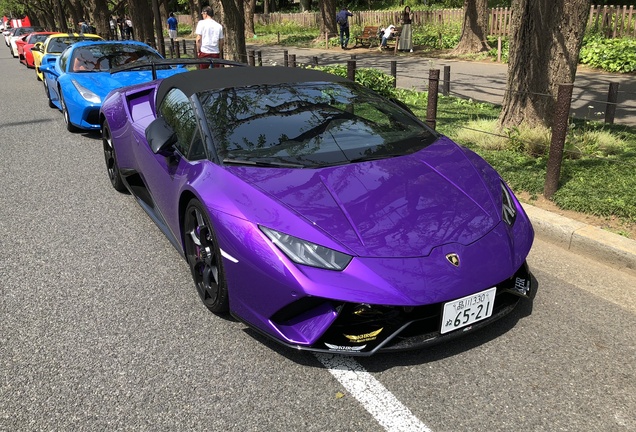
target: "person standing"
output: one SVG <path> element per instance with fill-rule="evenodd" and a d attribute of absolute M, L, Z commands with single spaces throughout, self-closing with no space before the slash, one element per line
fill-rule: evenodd
<path fill-rule="evenodd" d="M 169 17 L 167 20 L 167 24 L 168 34 L 170 39 L 171 45 L 171 52 L 174 52 L 175 47 L 174 46 L 176 39 L 177 41 L 178 29 L 178 22 L 173 12 L 170 12 Z"/>
<path fill-rule="evenodd" d="M 350 30 L 349 26 L 348 17 L 353 16 L 353 14 L 345 7 L 343 7 L 336 16 L 336 21 L 339 26 L 340 34 L 340 44 L 342 49 L 346 49 L 350 38 Z"/>
<path fill-rule="evenodd" d="M 125 23 L 126 35 L 126 39 L 129 40 L 134 40 L 134 32 L 132 20 L 128 17 L 126 17 L 124 23 Z"/>
<path fill-rule="evenodd" d="M 403 11 L 401 20 L 402 28 L 399 39 L 398 44 L 398 50 L 404 51 L 408 51 L 413 52 L 412 35 L 412 30 L 411 23 L 412 25 L 413 14 L 409 6 L 406 6 Z"/>
<path fill-rule="evenodd" d="M 198 23 L 195 31 L 196 35 L 196 43 L 198 58 L 222 58 L 223 53 L 224 37 L 222 25 L 213 19 L 213 9 L 209 6 L 202 8 L 202 18 Z M 210 66 L 207 64 L 198 66 L 201 69 L 205 69 Z"/>

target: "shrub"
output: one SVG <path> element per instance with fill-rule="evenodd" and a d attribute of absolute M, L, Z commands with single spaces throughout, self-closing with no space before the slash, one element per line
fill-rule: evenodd
<path fill-rule="evenodd" d="M 623 38 L 611 39 L 605 39 L 595 34 L 584 39 L 584 44 L 581 49 L 579 57 L 581 63 L 593 67 L 602 69 L 610 72 L 627 73 L 636 71 L 636 40 Z"/>
<path fill-rule="evenodd" d="M 386 97 L 394 97 L 395 91 L 393 84 L 394 79 L 392 76 L 378 70 L 370 68 L 360 68 L 356 70 L 355 81 L 360 84 L 375 91 L 380 94 Z M 347 67 L 343 65 L 330 65 L 326 66 L 308 66 L 308 67 L 330 73 L 338 76 L 347 77 Z"/>

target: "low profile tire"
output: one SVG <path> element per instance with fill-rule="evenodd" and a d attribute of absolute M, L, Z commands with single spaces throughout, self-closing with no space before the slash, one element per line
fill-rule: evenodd
<path fill-rule="evenodd" d="M 51 98 L 49 89 L 47 83 L 46 85 L 46 80 L 43 81 L 45 91 L 48 101 L 48 106 L 51 108 L 56 108 L 55 104 L 53 103 Z"/>
<path fill-rule="evenodd" d="M 122 179 L 112 142 L 111 130 L 106 122 L 102 125 L 102 137 L 104 156 L 109 179 L 113 188 L 119 192 L 126 192 L 127 190 Z"/>
<path fill-rule="evenodd" d="M 201 203 L 194 198 L 188 203 L 183 220 L 183 228 L 186 258 L 190 267 L 193 280 L 198 293 L 205 306 L 214 313 L 221 314 L 229 311 L 229 296 L 224 274 L 223 261 L 217 239 L 209 218 Z"/>
<path fill-rule="evenodd" d="M 66 104 L 63 97 L 61 87 L 59 90 L 59 98 L 62 109 L 62 111 L 67 130 L 70 132 L 78 132 L 80 128 L 78 128 L 71 123 L 70 118 Z"/>

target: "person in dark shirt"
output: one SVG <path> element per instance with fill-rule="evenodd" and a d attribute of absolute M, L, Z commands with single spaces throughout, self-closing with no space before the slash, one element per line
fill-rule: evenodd
<path fill-rule="evenodd" d="M 350 32 L 348 18 L 354 15 L 345 7 L 343 7 L 336 16 L 336 21 L 339 26 L 340 34 L 340 44 L 342 49 L 346 49 L 350 38 Z"/>

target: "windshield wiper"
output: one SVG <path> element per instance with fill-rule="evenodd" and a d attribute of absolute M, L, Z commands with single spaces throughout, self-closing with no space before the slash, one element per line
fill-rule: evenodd
<path fill-rule="evenodd" d="M 364 156 L 357 158 L 356 158 L 349 160 L 350 163 L 354 163 L 361 162 L 378 160 L 387 159 L 396 157 L 403 156 L 406 154 L 404 153 L 386 153 L 384 154 L 376 154 Z"/>
<path fill-rule="evenodd" d="M 303 168 L 306 166 L 299 164 L 284 162 L 276 162 L 255 160 L 235 159 L 226 158 L 221 161 L 225 164 L 242 165 L 269 167 L 301 168 Z"/>

